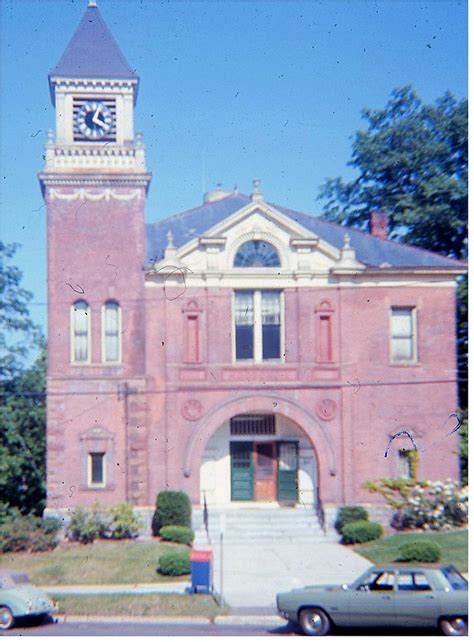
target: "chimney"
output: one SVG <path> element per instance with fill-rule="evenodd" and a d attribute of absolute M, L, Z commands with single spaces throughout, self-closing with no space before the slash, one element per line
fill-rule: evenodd
<path fill-rule="evenodd" d="M 370 234 L 378 238 L 385 239 L 388 237 L 388 225 L 389 219 L 387 213 L 380 211 L 374 211 L 370 213 L 369 228 Z"/>

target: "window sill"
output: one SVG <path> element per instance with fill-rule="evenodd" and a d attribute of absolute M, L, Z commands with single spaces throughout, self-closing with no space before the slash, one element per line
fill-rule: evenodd
<path fill-rule="evenodd" d="M 116 486 L 115 484 L 108 484 L 101 486 L 97 485 L 97 486 L 82 484 L 79 488 L 80 491 L 111 491 L 115 490 Z"/>
<path fill-rule="evenodd" d="M 405 362 L 401 361 L 399 362 L 390 362 L 389 366 L 394 367 L 400 367 L 404 368 L 409 367 L 421 367 L 422 364 L 418 361 L 414 361 L 410 362 L 411 361 L 407 361 Z"/>

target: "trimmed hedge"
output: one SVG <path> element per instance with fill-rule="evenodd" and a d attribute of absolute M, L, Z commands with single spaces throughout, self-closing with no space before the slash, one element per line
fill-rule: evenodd
<path fill-rule="evenodd" d="M 344 526 L 349 523 L 360 521 L 369 521 L 369 516 L 367 510 L 361 506 L 344 506 L 339 508 L 335 525 L 335 529 L 341 534 Z"/>
<path fill-rule="evenodd" d="M 380 538 L 383 533 L 383 527 L 378 523 L 365 520 L 361 520 L 346 524 L 342 529 L 342 544 L 350 544 L 363 543 Z"/>
<path fill-rule="evenodd" d="M 165 540 L 183 544 L 191 545 L 194 539 L 195 534 L 192 528 L 185 526 L 172 525 L 168 525 L 161 528 L 159 532 L 160 537 Z"/>
<path fill-rule="evenodd" d="M 428 563 L 440 561 L 442 552 L 441 548 L 438 544 L 426 541 L 416 541 L 403 544 L 399 549 L 399 555 L 396 561 L 407 562 L 426 562 Z"/>
<path fill-rule="evenodd" d="M 191 527 L 191 514 L 192 512 L 190 499 L 186 493 L 179 491 L 162 491 L 157 495 L 156 505 L 156 509 L 153 516 L 152 523 L 152 532 L 154 536 L 158 536 L 161 528 L 170 525 Z"/>
<path fill-rule="evenodd" d="M 158 564 L 158 572 L 163 575 L 176 576 L 191 573 L 190 551 L 174 551 L 172 552 L 166 553 L 160 556 Z"/>

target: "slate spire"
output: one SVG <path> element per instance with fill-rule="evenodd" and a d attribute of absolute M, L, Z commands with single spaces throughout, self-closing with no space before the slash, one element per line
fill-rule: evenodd
<path fill-rule="evenodd" d="M 57 78 L 109 79 L 130 80 L 138 82 L 138 76 L 130 66 L 104 21 L 96 4 L 95 0 L 91 0 L 83 17 L 60 60 L 49 74 L 50 85 Z"/>

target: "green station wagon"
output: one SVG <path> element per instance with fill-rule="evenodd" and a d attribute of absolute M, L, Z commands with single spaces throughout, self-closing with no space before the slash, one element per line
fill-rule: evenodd
<path fill-rule="evenodd" d="M 35 618 L 39 620 L 57 613 L 58 609 L 49 598 L 43 590 L 31 584 L 29 577 L 26 573 L 9 570 L 0 570 L 0 630 L 5 630 L 11 628 L 19 618 Z"/>
<path fill-rule="evenodd" d="M 277 607 L 280 614 L 289 621 L 299 625 L 306 635 L 327 635 L 333 626 L 362 627 L 439 627 L 445 635 L 468 635 L 468 583 L 453 565 L 394 565 L 374 566 L 370 568 L 352 584 L 339 586 L 310 586 L 277 595 Z"/>

